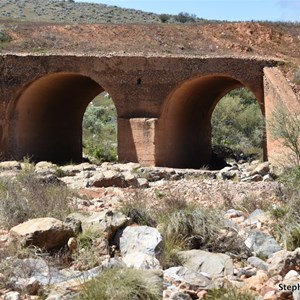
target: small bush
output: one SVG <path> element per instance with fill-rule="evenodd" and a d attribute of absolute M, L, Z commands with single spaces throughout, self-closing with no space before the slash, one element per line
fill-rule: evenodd
<path fill-rule="evenodd" d="M 6 43 L 9 43 L 11 40 L 11 38 L 9 34 L 8 35 L 5 31 L 1 31 L 0 29 L 0 46 L 2 43 L 2 45 Z"/>
<path fill-rule="evenodd" d="M 79 298 L 83 300 L 124 300 L 140 299 L 147 300 L 157 300 L 162 299 L 162 280 L 151 271 L 147 270 L 123 269 L 113 268 L 111 269 L 105 269 L 102 273 L 99 278 L 93 280 L 85 284 L 82 292 Z"/>
<path fill-rule="evenodd" d="M 0 179 L 0 219 L 1 225 L 7 228 L 10 228 L 31 218 L 45 217 L 50 216 L 60 219 L 64 219 L 66 215 L 70 213 L 72 209 L 71 199 L 72 195 L 71 191 L 64 185 L 56 183 L 51 183 L 43 184 L 35 175 L 32 169 L 27 168 L 19 173 L 15 180 L 7 179 Z"/>
<path fill-rule="evenodd" d="M 297 165 L 300 165 L 300 145 L 299 141 L 300 139 L 300 116 L 295 112 L 288 109 L 285 105 L 281 103 L 281 104 L 277 105 L 276 109 L 273 111 L 271 120 L 268 124 L 272 137 L 276 140 L 281 141 L 279 142 L 291 152 L 286 154 L 290 162 L 292 162 Z"/>
<path fill-rule="evenodd" d="M 176 16 L 175 17 L 175 21 L 182 23 L 192 23 L 196 21 L 197 16 L 194 14 L 190 14 L 186 12 L 181 12 Z"/>
<path fill-rule="evenodd" d="M 161 14 L 159 15 L 159 19 L 160 19 L 162 23 L 166 23 L 171 17 L 170 15 L 166 14 Z"/>
<path fill-rule="evenodd" d="M 215 289 L 209 291 L 207 300 L 253 300 L 257 299 L 257 295 L 255 294 L 251 291 L 239 290 L 235 287 L 231 286 L 227 288 Z"/>

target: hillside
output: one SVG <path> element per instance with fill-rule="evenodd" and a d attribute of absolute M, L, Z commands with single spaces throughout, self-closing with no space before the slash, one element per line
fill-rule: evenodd
<path fill-rule="evenodd" d="M 91 23 L 159 23 L 166 22 L 171 23 L 182 22 L 205 22 L 205 20 L 199 19 L 193 16 L 186 14 L 182 14 L 178 16 L 166 15 L 160 15 L 148 12 L 144 12 L 139 10 L 121 8 L 116 6 L 112 6 L 103 4 L 85 3 L 75 2 L 72 0 L 37 0 L 5 0 L 0 2 L 0 17 L 4 19 L 13 20 L 47 22 L 62 22 Z"/>

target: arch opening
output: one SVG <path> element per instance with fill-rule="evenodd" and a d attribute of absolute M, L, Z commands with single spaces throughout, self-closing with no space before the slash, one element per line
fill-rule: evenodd
<path fill-rule="evenodd" d="M 263 147 L 265 128 L 265 122 L 257 100 L 254 94 L 248 88 L 239 88 L 234 90 L 233 90 L 220 99 L 213 111 L 211 119 L 212 137 L 212 153 L 213 157 L 211 165 L 211 168 L 215 169 L 219 169 L 227 165 L 228 162 L 246 161 L 252 159 L 263 159 Z"/>
<path fill-rule="evenodd" d="M 82 161 L 82 124 L 84 113 L 89 103 L 99 94 L 105 89 L 89 77 L 80 74 L 72 73 L 55 73 L 39 78 L 25 87 L 16 100 L 12 115 L 10 124 L 12 124 L 9 130 L 11 139 L 9 141 L 9 154 L 15 159 L 22 159 L 27 156 L 34 161 L 40 161 L 45 160 L 60 164 Z"/>
<path fill-rule="evenodd" d="M 116 108 L 109 94 L 105 91 L 104 91 L 91 101 L 87 107 L 83 119 L 83 148 L 84 156 L 88 156 L 88 159 L 96 163 L 101 163 L 105 161 L 113 162 L 117 160 L 117 113 Z"/>
<path fill-rule="evenodd" d="M 171 93 L 166 101 L 161 115 L 159 136 L 160 146 L 157 153 L 157 165 L 181 168 L 192 168 L 211 167 L 213 158 L 212 151 L 212 138 L 211 117 L 216 105 L 226 94 L 235 89 L 246 86 L 242 82 L 234 78 L 224 75 L 209 75 L 192 79 L 185 82 Z"/>

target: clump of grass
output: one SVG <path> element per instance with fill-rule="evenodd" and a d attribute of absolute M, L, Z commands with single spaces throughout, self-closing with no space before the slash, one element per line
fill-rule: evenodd
<path fill-rule="evenodd" d="M 251 291 L 241 290 L 238 289 L 232 286 L 231 286 L 227 288 L 215 289 L 209 291 L 207 300 L 253 300 L 257 299 L 257 295 Z"/>
<path fill-rule="evenodd" d="M 207 209 L 189 206 L 183 210 L 179 210 L 174 212 L 168 216 L 166 216 L 165 220 L 160 225 L 161 231 L 167 241 L 169 238 L 174 239 L 176 236 L 179 240 L 183 240 L 186 248 L 192 248 L 190 249 L 201 248 L 205 248 L 209 249 L 214 247 L 214 243 L 223 225 L 222 220 L 221 214 L 216 210 Z"/>
<path fill-rule="evenodd" d="M 133 222 L 140 225 L 151 226 L 156 226 L 156 222 L 153 218 L 147 204 L 147 200 L 143 192 L 141 191 L 136 191 L 132 197 L 125 201 L 124 201 L 120 210 L 121 212 L 127 216 L 132 219 Z"/>
<path fill-rule="evenodd" d="M 73 265 L 76 265 L 77 269 L 84 270 L 88 270 L 99 265 L 102 262 L 101 255 L 99 255 L 99 250 L 97 246 L 100 240 L 103 240 L 105 233 L 103 232 L 87 230 L 78 235 L 77 240 L 78 244 L 76 252 L 72 254 L 73 261 Z M 108 246 L 108 241 L 107 244 Z"/>
<path fill-rule="evenodd" d="M 152 271 L 146 270 L 124 269 L 115 268 L 110 269 L 105 269 L 102 273 L 99 278 L 93 280 L 85 284 L 82 292 L 79 298 L 82 300 L 95 300 L 93 299 L 104 300 L 110 299 L 113 300 L 130 300 L 134 299 L 155 300 L 162 299 L 162 279 L 156 275 Z"/>
<path fill-rule="evenodd" d="M 177 236 L 171 237 L 173 236 L 164 236 L 164 240 L 163 249 L 160 259 L 160 263 L 163 268 L 164 269 L 165 269 L 182 265 L 182 260 L 179 256 L 177 252 L 182 251 L 187 249 L 186 240 L 186 239 Z"/>
<path fill-rule="evenodd" d="M 134 222 L 140 225 L 157 226 L 163 236 L 164 246 L 160 260 L 161 265 L 165 268 L 179 265 L 180 263 L 177 253 L 180 251 L 190 249 L 205 249 L 212 250 L 216 248 L 217 238 L 223 225 L 223 220 L 222 215 L 218 210 L 214 210 L 196 207 L 193 205 L 189 204 L 176 193 L 169 190 L 160 191 L 155 189 L 153 197 L 159 199 L 159 206 L 153 206 L 153 202 L 152 198 L 147 200 L 147 196 L 142 191 L 138 191 L 135 196 L 123 203 L 121 210 L 124 214 L 132 218 Z"/>
<path fill-rule="evenodd" d="M 288 169 L 279 177 L 279 181 L 284 184 L 282 189 L 283 193 L 282 201 L 284 201 L 283 205 L 272 209 L 270 211 L 271 216 L 276 220 L 272 227 L 272 233 L 278 241 L 282 243 L 285 249 L 290 250 L 294 250 L 300 246 L 300 196 L 299 192 L 300 182 L 300 167 L 298 166 Z"/>
<path fill-rule="evenodd" d="M 54 217 L 63 220 L 72 210 L 72 193 L 65 185 L 57 183 L 50 183 L 44 184 L 34 175 L 34 168 L 25 164 L 24 169 L 17 175 L 15 179 L 0 179 L 0 222 L 3 227 L 10 228 L 31 218 L 46 217 Z"/>

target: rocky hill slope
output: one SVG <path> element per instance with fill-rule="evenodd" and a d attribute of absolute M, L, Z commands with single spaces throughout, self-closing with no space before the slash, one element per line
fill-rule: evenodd
<path fill-rule="evenodd" d="M 75 2 L 72 0 L 17 0 L 3 0 L 0 4 L 0 14 L 1 18 L 25 21 L 59 22 L 99 23 L 160 23 L 165 22 L 172 23 L 176 22 L 180 23 L 187 22 L 204 22 L 206 21 L 195 16 L 187 14 L 179 14 L 178 16 L 166 15 L 159 15 L 154 13 L 131 9 L 127 9 L 104 4 L 88 3 Z"/>

